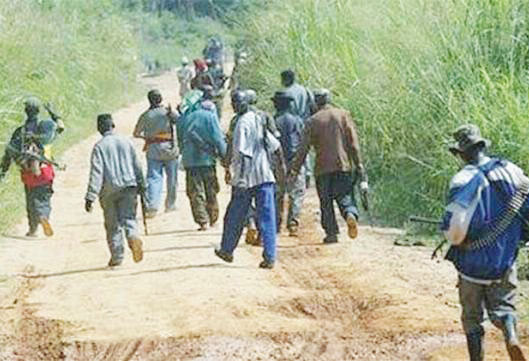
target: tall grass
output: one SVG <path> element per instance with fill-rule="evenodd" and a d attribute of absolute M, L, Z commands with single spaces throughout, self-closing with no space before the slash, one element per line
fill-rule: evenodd
<path fill-rule="evenodd" d="M 291 0 L 275 1 L 269 13 L 247 23 L 251 36 L 253 60 L 247 71 L 248 82 L 262 93 L 265 100 L 279 85 L 279 72 L 286 67 L 295 69 L 303 83 L 312 88 L 327 87 L 333 91 L 335 103 L 351 111 L 358 125 L 366 164 L 373 188 L 374 208 L 378 220 L 383 223 L 399 225 L 411 214 L 440 217 L 448 182 L 460 166 L 447 150 L 451 132 L 457 125 L 469 122 L 478 124 L 486 137 L 492 140 L 491 152 L 510 159 L 529 171 L 529 148 L 526 143 L 529 131 L 527 126 L 529 78 L 529 3 L 522 0 L 406 0 Z"/>
<path fill-rule="evenodd" d="M 22 1 L 3 1 L 0 5 L 0 140 L 7 142 L 11 132 L 24 121 L 22 101 L 29 94 L 35 95 L 45 101 L 51 101 L 64 118 L 67 130 L 57 143 L 56 149 L 60 151 L 82 138 L 89 132 L 95 131 L 94 122 L 96 113 L 114 109 L 136 96 L 136 75 L 138 70 L 136 64 L 137 47 L 129 25 L 121 18 L 109 1 L 87 0 L 56 1 L 52 0 L 26 0 Z M 7 181 L 0 185 L 0 231 L 4 231 L 20 218 L 24 205 L 22 193 L 17 171 L 12 167 Z"/>

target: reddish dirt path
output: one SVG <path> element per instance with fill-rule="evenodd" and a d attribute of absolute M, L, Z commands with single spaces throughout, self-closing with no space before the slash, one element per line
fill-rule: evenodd
<path fill-rule="evenodd" d="M 90 150 L 99 136 L 92 135 L 71 149 L 63 159 L 69 166 L 67 171 L 59 174 L 53 204 L 53 223 L 57 234 L 51 239 L 29 240 L 23 238 L 25 223 L 21 224 L 0 242 L 0 274 L 6 275 L 0 286 L 0 320 L 3 326 L 0 332 L 0 360 L 366 360 L 466 360 L 464 339 L 460 329 L 455 273 L 449 264 L 432 262 L 426 249 L 394 247 L 393 241 L 398 231 L 361 228 L 359 239 L 351 241 L 343 237 L 337 245 L 325 246 L 321 244 L 322 233 L 319 226 L 317 198 L 313 191 L 308 194 L 303 216 L 303 230 L 299 240 L 282 235 L 279 244 L 279 264 L 273 271 L 259 270 L 260 249 L 243 245 L 236 251 L 234 264 L 221 263 L 213 254 L 213 246 L 220 241 L 221 225 L 202 233 L 196 232 L 184 190 L 184 175 L 181 171 L 177 212 L 161 215 L 149 223 L 151 235 L 145 238 L 145 260 L 135 265 L 128 255 L 123 266 L 112 271 L 105 267 L 109 256 L 104 236 L 101 213 L 97 206 L 92 215 L 84 213 L 83 204 Z M 146 108 L 146 103 L 141 101 L 115 113 L 119 132 L 130 135 L 137 116 Z M 157 85 L 171 100 L 176 98 L 176 79 L 171 74 L 145 80 L 150 85 Z M 495 331 L 487 340 L 487 360 L 506 360 L 506 355 Z M 219 196 L 223 211 L 229 199 L 229 189 L 224 185 Z"/>

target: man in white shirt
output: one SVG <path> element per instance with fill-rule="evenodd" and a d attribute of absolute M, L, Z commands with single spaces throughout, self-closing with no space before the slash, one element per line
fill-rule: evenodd
<path fill-rule="evenodd" d="M 278 157 L 284 174 L 286 171 L 279 141 L 267 130 L 263 121 L 249 106 L 249 98 L 244 91 L 235 91 L 232 97 L 232 105 L 238 117 L 234 131 L 233 138 L 231 182 L 232 187 L 232 196 L 225 215 L 223 235 L 220 249 L 214 250 L 217 256 L 227 262 L 233 262 L 233 253 L 239 241 L 252 199 L 255 199 L 257 211 L 257 225 L 263 240 L 263 260 L 258 267 L 269 269 L 273 268 L 276 258 L 276 235 L 277 231 L 276 222 L 275 185 L 276 181 L 272 167 L 272 157 Z"/>

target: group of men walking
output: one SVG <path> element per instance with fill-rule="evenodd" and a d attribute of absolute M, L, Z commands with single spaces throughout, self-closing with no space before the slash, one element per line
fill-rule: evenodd
<path fill-rule="evenodd" d="M 246 226 L 248 235 L 252 235 L 263 244 L 263 259 L 258 267 L 272 269 L 277 259 L 277 236 L 284 222 L 284 203 L 287 196 L 289 202 L 286 224 L 290 236 L 299 236 L 300 218 L 308 172 L 314 174 L 326 244 L 337 243 L 339 230 L 334 209 L 335 202 L 347 226 L 349 238 L 356 238 L 358 213 L 354 197 L 355 179 L 360 179 L 362 192 L 369 188 L 354 121 L 348 112 L 333 105 L 330 92 L 325 89 L 310 91 L 296 82 L 295 73 L 289 69 L 281 73 L 282 88 L 271 99 L 276 113 L 272 116 L 256 107 L 257 95 L 252 89 L 245 89 L 239 77 L 231 82 L 231 104 L 235 113 L 226 135 L 222 132 L 219 115 L 222 102 L 214 104 L 215 82 L 202 63 L 196 62 L 198 73 L 183 69 L 179 74 L 182 103 L 176 111 L 163 105 L 163 97 L 157 89 L 148 92 L 149 107 L 138 119 L 133 136 L 145 140 L 146 179 L 131 140 L 114 132 L 114 123 L 109 113 L 97 116 L 97 128 L 102 137 L 93 147 L 85 209 L 92 212 L 94 201 L 98 198 L 103 209 L 107 241 L 111 255 L 108 265 L 114 267 L 123 263 L 125 238 L 136 263 L 143 259 L 143 249 L 136 214 L 138 194 L 143 198 L 146 218 L 155 217 L 161 208 L 164 177 L 167 189 L 165 212 L 175 211 L 179 158 L 186 173 L 186 191 L 193 217 L 200 231 L 215 225 L 219 218 L 217 162 L 225 168 L 225 181 L 231 188 L 231 198 L 223 219 L 223 234 L 215 255 L 226 262 L 233 262 L 235 250 Z M 516 256 L 529 228 L 529 179 L 519 167 L 506 160 L 488 157 L 486 151 L 490 144 L 475 125 L 464 125 L 453 133 L 455 141 L 449 150 L 463 161 L 464 166 L 451 180 L 448 201 L 441 228 L 452 245 L 447 255 L 459 273 L 459 294 L 462 307 L 462 320 L 471 361 L 484 360 L 483 323 L 485 309 L 493 324 L 503 331 L 510 360 L 525 360 L 516 331 Z M 50 218 L 54 165 L 50 152 L 51 144 L 64 129 L 63 121 L 48 107 L 51 119 L 39 119 L 41 104 L 36 98 L 25 101 L 26 122 L 12 136 L 0 165 L 0 179 L 4 177 L 13 160 L 19 165 L 25 190 L 29 227 L 27 236 L 35 236 L 40 224 L 47 236 L 53 235 Z M 313 161 L 306 161 L 313 149 Z M 243 66 L 245 58 L 237 64 Z"/>

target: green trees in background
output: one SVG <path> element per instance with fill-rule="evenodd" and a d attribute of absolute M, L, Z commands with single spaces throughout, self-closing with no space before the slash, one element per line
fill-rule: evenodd
<path fill-rule="evenodd" d="M 452 1 L 340 0 L 333 1 L 299 0 L 284 1 L 274 0 L 270 12 L 255 19 L 247 29 L 251 36 L 253 63 L 249 68 L 248 82 L 264 93 L 263 100 L 279 86 L 279 72 L 286 67 L 294 68 L 309 87 L 327 87 L 333 91 L 336 103 L 350 110 L 356 118 L 375 198 L 375 209 L 378 219 L 386 223 L 399 225 L 411 214 L 440 216 L 448 183 L 459 165 L 447 150 L 447 142 L 451 141 L 450 132 L 459 124 L 470 122 L 478 124 L 493 143 L 491 152 L 509 158 L 529 172 L 528 122 L 529 112 L 529 2 L 522 0 L 456 0 Z"/>
<path fill-rule="evenodd" d="M 1 141 L 7 141 L 12 131 L 24 121 L 22 101 L 27 95 L 33 94 L 45 101 L 51 101 L 64 118 L 67 130 L 57 144 L 58 151 L 95 131 L 95 117 L 98 112 L 114 110 L 136 96 L 137 53 L 136 41 L 130 26 L 119 14 L 110 0 L 29 0 L 25 1 L 2 1 L 0 7 L 0 53 L 2 57 L 0 64 L 0 107 Z M 8 181 L 0 185 L 0 231 L 7 229 L 13 222 L 19 220 L 23 197 L 17 170 L 11 169 Z"/>

